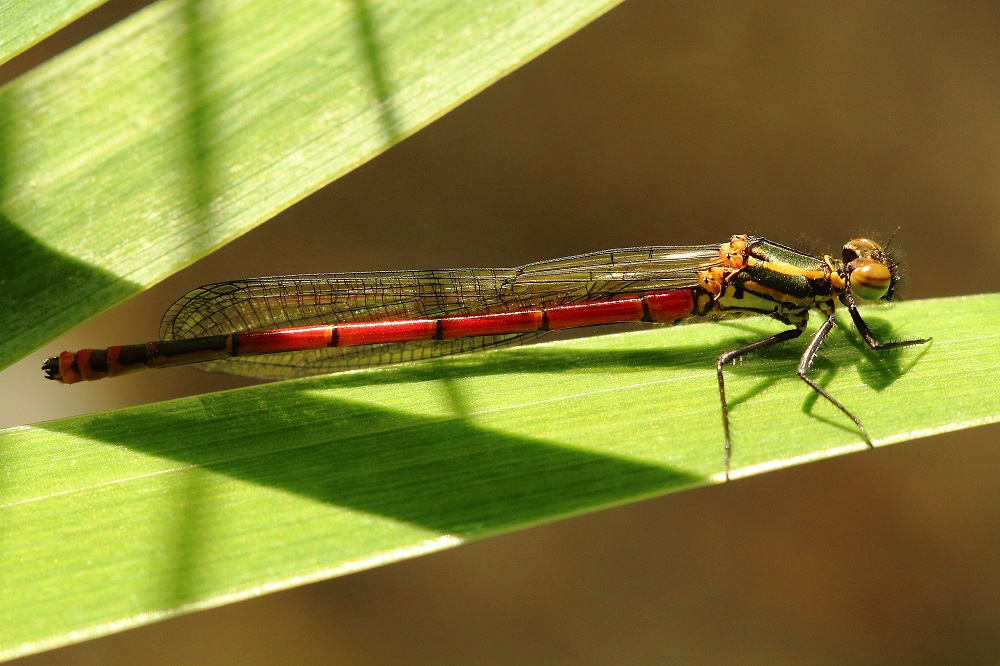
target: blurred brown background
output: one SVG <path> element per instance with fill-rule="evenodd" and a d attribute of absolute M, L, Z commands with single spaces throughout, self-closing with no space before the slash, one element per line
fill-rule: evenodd
<path fill-rule="evenodd" d="M 894 245 L 907 253 L 904 297 L 917 298 L 1000 290 L 993 252 L 1000 240 L 1000 10 L 996 2 L 902 3 L 669 2 L 629 0 L 617 9 L 405 142 L 205 260 L 75 331 L 2 375 L 0 424 L 5 426 L 238 385 L 238 381 L 182 369 L 67 390 L 41 380 L 40 359 L 50 351 L 154 338 L 159 316 L 175 297 L 202 283 L 247 276 L 301 272 L 521 264 L 529 261 L 614 246 L 721 241 L 742 231 L 829 252 L 861 232 L 884 238 L 901 226 Z M 1000 659 L 1000 507 L 993 470 L 1000 466 L 996 425 L 826 461 L 548 525 L 398 564 L 160 623 L 30 658 L 33 664 L 200 663 L 502 664 L 673 663 L 997 663 Z M 113 2 L 2 69 L 4 80 L 132 11 L 141 3 Z"/>

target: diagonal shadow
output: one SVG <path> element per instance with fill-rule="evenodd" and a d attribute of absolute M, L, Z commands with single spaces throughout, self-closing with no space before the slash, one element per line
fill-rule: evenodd
<path fill-rule="evenodd" d="M 732 343 L 721 341 L 709 345 L 675 349 L 591 350 L 529 347 L 498 354 L 478 354 L 437 363 L 396 366 L 379 371 L 334 375 L 288 383 L 257 386 L 242 395 L 253 400 L 234 404 L 231 393 L 212 394 L 175 403 L 175 412 L 155 406 L 133 409 L 134 420 L 121 419 L 120 413 L 101 414 L 37 426 L 181 461 L 254 483 L 280 488 L 332 504 L 375 513 L 441 531 L 460 532 L 497 530 L 509 522 L 528 522 L 590 506 L 705 481 L 690 474 L 657 466 L 569 448 L 556 443 L 512 435 L 479 426 L 469 418 L 457 380 L 494 374 L 579 372 L 630 373 L 637 367 L 704 367 Z M 323 395 L 330 390 L 432 380 L 444 388 L 452 406 L 452 416 L 424 416 Z M 736 374 L 753 373 L 757 376 L 795 379 L 793 370 L 801 350 L 788 345 L 761 355 L 769 358 L 736 367 Z M 824 375 L 833 365 L 821 363 L 818 368 Z"/>
<path fill-rule="evenodd" d="M 6 367 L 60 334 L 87 319 L 109 302 L 120 301 L 140 291 L 139 285 L 70 257 L 38 240 L 0 212 L 0 332 L 0 368 Z M 66 293 L 81 295 L 71 305 L 66 304 Z"/>
<path fill-rule="evenodd" d="M 14 144 L 16 114 L 11 89 L 0 90 L 0 368 L 5 367 L 102 309 L 109 303 L 118 302 L 140 291 L 139 285 L 69 256 L 53 248 L 26 229 L 8 211 L 8 202 L 19 186 L 15 165 Z M 67 305 L 66 294 L 79 294 L 78 298 Z"/>
<path fill-rule="evenodd" d="M 234 478 L 281 489 L 330 504 L 387 517 L 442 532 L 468 535 L 492 532 L 509 525 L 526 523 L 672 488 L 703 483 L 705 479 L 660 466 L 574 449 L 550 442 L 499 432 L 476 425 L 461 414 L 451 417 L 428 417 L 317 394 L 314 382 L 301 382 L 302 389 L 289 396 L 285 389 L 277 402 L 268 386 L 257 389 L 254 402 L 235 408 L 222 393 L 183 403 L 177 412 L 137 409 L 133 423 L 112 415 L 97 415 L 78 420 L 40 424 L 44 429 L 90 438 L 198 466 Z"/>

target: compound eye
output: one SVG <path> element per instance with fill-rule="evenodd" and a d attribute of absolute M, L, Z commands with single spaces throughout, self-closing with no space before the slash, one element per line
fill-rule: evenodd
<path fill-rule="evenodd" d="M 868 239 L 854 239 L 843 246 L 842 255 L 844 263 L 847 264 L 859 258 L 880 254 L 883 249 L 876 243 Z"/>
<path fill-rule="evenodd" d="M 875 301 L 881 299 L 887 294 L 892 282 L 892 276 L 890 270 L 883 264 L 871 260 L 867 261 L 856 261 L 850 275 L 850 287 L 851 293 L 865 300 Z"/>

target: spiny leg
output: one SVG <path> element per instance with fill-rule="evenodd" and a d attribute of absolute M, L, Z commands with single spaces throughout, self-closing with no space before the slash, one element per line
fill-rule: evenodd
<path fill-rule="evenodd" d="M 841 296 L 841 300 L 847 307 L 858 331 L 870 348 L 877 351 L 927 343 L 931 339 L 913 339 L 881 343 L 875 338 L 867 324 L 862 317 L 850 292 L 846 292 Z"/>
<path fill-rule="evenodd" d="M 808 376 L 808 372 L 822 343 L 835 325 L 835 318 L 832 313 L 814 335 L 802 356 L 797 371 L 798 376 L 818 394 L 827 400 L 855 423 L 869 448 L 873 448 L 873 444 L 866 430 L 858 418 L 851 413 L 846 407 Z M 727 405 L 722 371 L 725 364 L 746 354 L 798 337 L 804 331 L 800 329 L 791 329 L 786 331 L 728 352 L 719 357 L 717 364 L 717 370 L 722 406 L 726 450 L 725 459 L 725 471 L 727 481 L 729 477 L 731 446 Z M 861 335 L 873 350 L 891 349 L 930 342 L 930 339 L 914 339 L 884 343 L 878 342 L 856 308 L 853 298 L 847 293 L 844 300 Z"/>
<path fill-rule="evenodd" d="M 794 328 L 729 351 L 718 357 L 717 362 L 717 373 L 721 403 L 725 440 L 725 475 L 727 482 L 729 478 L 730 460 L 732 448 L 730 434 L 728 411 L 725 389 L 723 368 L 726 364 L 743 356 L 777 344 L 791 340 L 800 336 L 803 332 L 803 328 Z"/>
<path fill-rule="evenodd" d="M 835 325 L 835 316 L 831 313 L 821 326 L 808 345 L 801 358 L 797 371 L 798 376 L 820 395 L 830 402 L 855 423 L 869 448 L 874 447 L 865 429 L 858 418 L 851 413 L 848 409 L 815 382 L 807 376 L 809 370 L 823 341 Z M 923 341 L 906 341 L 896 347 Z"/>
<path fill-rule="evenodd" d="M 806 375 L 814 360 L 820 346 L 825 338 L 835 325 L 835 316 L 831 314 L 817 332 L 803 354 L 797 372 L 798 376 L 820 395 L 830 402 L 855 423 L 869 448 L 874 448 L 870 438 L 860 420 L 827 392 Z M 859 333 L 871 349 L 878 351 L 926 343 L 931 339 L 913 339 L 882 343 L 875 338 L 867 324 L 861 316 L 851 293 L 847 291 L 841 297 L 841 301 L 846 305 L 857 328 Z"/>

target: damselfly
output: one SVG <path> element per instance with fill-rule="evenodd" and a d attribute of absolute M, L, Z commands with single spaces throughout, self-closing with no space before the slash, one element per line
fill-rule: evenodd
<path fill-rule="evenodd" d="M 891 301 L 898 278 L 895 265 L 875 241 L 855 238 L 844 246 L 841 259 L 812 256 L 762 238 L 738 234 L 722 245 L 663 246 L 610 250 L 539 262 L 512 269 L 471 269 L 300 275 L 224 282 L 195 289 L 172 305 L 161 321 L 161 341 L 63 353 L 42 365 L 49 379 L 70 383 L 119 375 L 139 369 L 197 363 L 205 370 L 269 379 L 282 379 L 428 358 L 534 340 L 549 331 L 622 322 L 672 323 L 701 318 L 718 319 L 746 315 L 768 315 L 792 328 L 721 354 L 716 363 L 725 442 L 725 472 L 729 473 L 731 441 L 723 368 L 726 364 L 752 352 L 798 337 L 805 331 L 811 309 L 816 308 L 826 317 L 801 357 L 796 374 L 855 423 L 869 448 L 872 440 L 858 418 L 807 375 L 820 346 L 834 326 L 837 302 L 846 306 L 862 338 L 875 351 L 925 343 L 925 338 L 878 343 L 857 308 L 855 299 Z"/>

